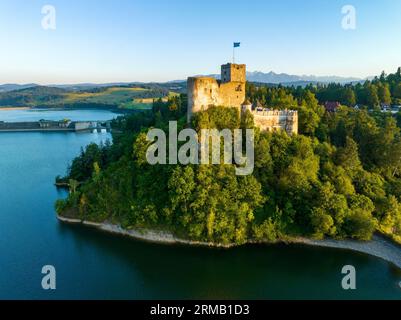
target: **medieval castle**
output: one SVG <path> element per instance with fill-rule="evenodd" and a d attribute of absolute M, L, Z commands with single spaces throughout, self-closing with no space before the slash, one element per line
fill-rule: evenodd
<path fill-rule="evenodd" d="M 221 81 L 211 77 L 189 77 L 187 85 L 188 89 L 188 123 L 194 113 L 208 109 L 211 106 L 218 106 L 235 107 L 242 113 L 247 110 L 251 112 L 254 118 L 255 125 L 262 130 L 267 131 L 284 130 L 289 134 L 298 134 L 298 115 L 297 111 L 289 110 L 272 110 L 255 106 L 245 100 L 246 65 L 242 64 L 233 64 L 229 63 L 221 66 Z"/>

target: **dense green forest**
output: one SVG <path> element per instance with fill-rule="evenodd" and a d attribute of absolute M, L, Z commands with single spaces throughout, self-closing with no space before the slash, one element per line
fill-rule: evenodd
<path fill-rule="evenodd" d="M 272 88 L 247 84 L 247 98 L 268 107 L 297 109 L 299 113 L 300 135 L 289 136 L 283 132 L 267 133 L 255 129 L 255 170 L 251 176 L 235 176 L 235 165 L 148 165 L 145 156 L 149 143 L 146 139 L 146 132 L 153 127 L 168 131 L 168 120 L 178 120 L 179 129 L 186 127 L 186 96 L 171 97 L 168 102 L 156 101 L 151 112 L 143 112 L 118 118 L 114 122 L 113 144 L 97 145 L 91 144 L 71 163 L 66 179 L 70 180 L 70 194 L 67 200 L 59 200 L 56 205 L 57 212 L 61 215 L 99 222 L 106 221 L 120 224 L 125 228 L 148 228 L 168 230 L 184 238 L 214 242 L 243 244 L 250 240 L 271 241 L 285 240 L 295 236 L 346 238 L 368 240 L 376 230 L 401 241 L 401 116 L 379 111 L 376 105 L 389 97 L 393 103 L 398 103 L 401 75 L 399 70 L 394 74 L 380 77 L 368 83 L 345 86 L 331 85 L 322 87 Z M 213 107 L 196 115 L 190 125 L 198 131 L 203 128 L 253 128 L 252 114 L 248 113 L 242 118 L 234 108 Z M 343 105 L 334 113 L 326 112 L 320 101 L 325 100 L 341 101 Z M 377 91 L 377 101 L 371 102 L 371 90 Z M 367 108 L 357 109 L 351 108 L 356 103 L 364 104 Z"/>
<path fill-rule="evenodd" d="M 391 104 L 401 106 L 401 68 L 399 68 L 396 73 L 387 75 L 383 72 L 380 77 L 375 77 L 372 81 L 368 81 L 361 83 L 343 85 L 334 83 L 328 84 L 318 84 L 316 85 L 310 84 L 305 87 L 299 87 L 290 86 L 285 87 L 281 86 L 270 88 L 267 86 L 261 89 L 252 84 L 248 84 L 247 91 L 249 96 L 260 101 L 262 105 L 266 105 L 277 108 L 283 108 L 295 105 L 294 98 L 300 100 L 307 90 L 313 93 L 321 105 L 328 101 L 337 101 L 346 106 L 353 107 L 356 105 L 373 109 L 378 107 L 382 104 L 391 105 Z"/>

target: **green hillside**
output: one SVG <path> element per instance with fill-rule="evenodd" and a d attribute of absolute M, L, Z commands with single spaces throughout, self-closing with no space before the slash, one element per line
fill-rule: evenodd
<path fill-rule="evenodd" d="M 156 85 L 145 85 L 143 86 L 116 86 L 96 88 L 76 91 L 60 88 L 42 86 L 38 86 L 25 89 L 6 92 L 0 92 L 0 108 L 9 107 L 19 107 L 78 108 L 115 108 L 135 110 L 136 109 L 151 109 L 152 105 L 154 99 L 161 99 L 165 100 L 176 93 L 169 91 L 168 87 Z"/>

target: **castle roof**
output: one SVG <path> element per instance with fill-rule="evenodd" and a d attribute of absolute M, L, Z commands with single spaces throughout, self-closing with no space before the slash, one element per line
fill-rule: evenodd
<path fill-rule="evenodd" d="M 264 108 L 264 107 L 258 99 L 254 104 L 255 109 L 258 108 Z"/>
<path fill-rule="evenodd" d="M 221 65 L 223 66 L 238 66 L 243 67 L 241 66 L 246 66 L 246 64 L 241 64 L 233 63 L 230 62 L 225 64 Z"/>

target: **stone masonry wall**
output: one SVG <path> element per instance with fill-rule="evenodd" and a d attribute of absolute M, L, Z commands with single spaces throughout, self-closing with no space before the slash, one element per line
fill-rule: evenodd
<path fill-rule="evenodd" d="M 188 80 L 188 122 L 189 122 L 193 114 L 200 111 L 206 110 L 211 106 L 217 106 L 236 107 L 239 111 L 245 99 L 245 83 L 235 82 L 219 83 L 215 78 L 199 77 L 190 77 Z"/>
<path fill-rule="evenodd" d="M 268 110 L 260 111 L 256 110 L 251 112 L 253 113 L 255 126 L 259 127 L 263 131 L 274 131 L 285 130 L 289 135 L 298 134 L 298 114 L 296 111 L 286 110 Z"/>

